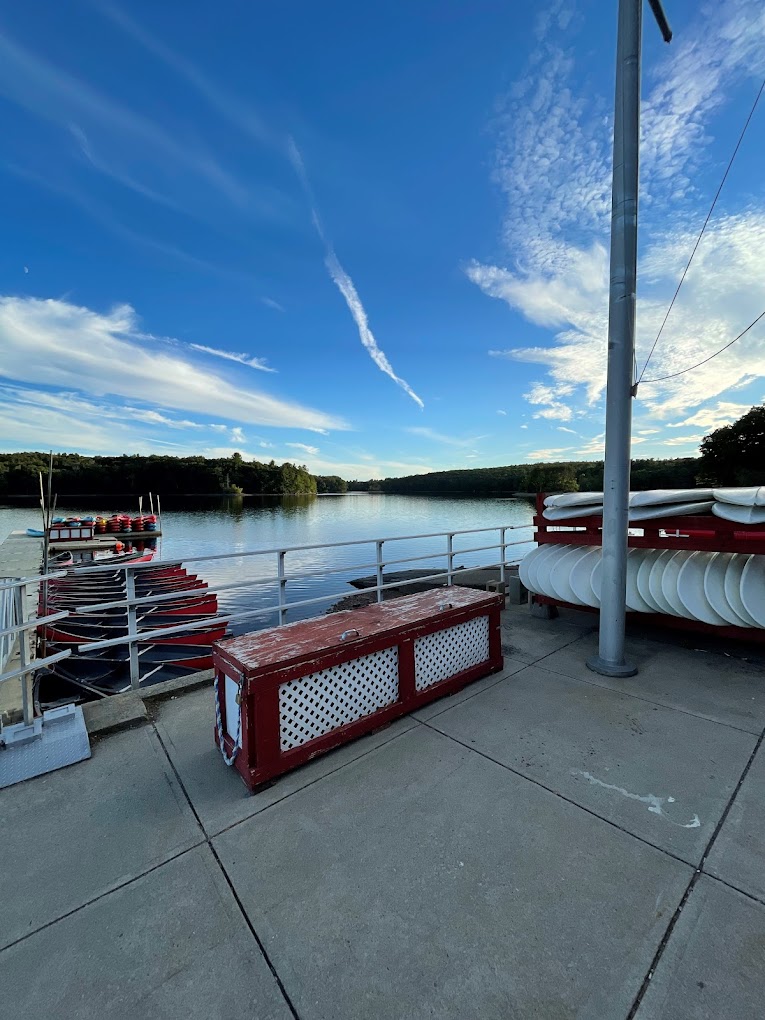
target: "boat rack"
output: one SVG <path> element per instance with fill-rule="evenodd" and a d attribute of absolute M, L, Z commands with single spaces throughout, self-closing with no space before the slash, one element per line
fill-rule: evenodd
<path fill-rule="evenodd" d="M 679 516 L 638 521 L 630 525 L 629 548 L 667 549 L 752 554 L 765 554 L 765 524 L 742 524 L 726 520 L 710 514 Z M 546 520 L 543 515 L 546 493 L 537 493 L 535 522 L 537 545 L 552 544 L 588 546 L 600 546 L 602 542 L 602 516 L 590 514 L 555 522 Z M 672 629 L 713 634 L 722 637 L 765 644 L 765 629 L 732 626 L 717 626 L 680 617 L 627 610 L 628 619 Z M 533 604 L 557 607 L 598 614 L 598 609 L 569 603 L 552 597 L 532 593 L 530 597 Z"/>

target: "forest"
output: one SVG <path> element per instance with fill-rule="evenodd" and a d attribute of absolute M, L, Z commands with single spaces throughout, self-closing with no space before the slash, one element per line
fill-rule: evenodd
<path fill-rule="evenodd" d="M 632 460 L 631 488 L 636 491 L 666 488 L 693 488 L 699 486 L 741 486 L 765 484 L 765 405 L 754 406 L 736 422 L 713 431 L 700 442 L 700 457 L 665 459 L 652 458 Z M 348 490 L 426 495 L 506 496 L 515 493 L 575 491 L 601 491 L 603 487 L 603 461 L 582 461 L 510 465 L 501 467 L 452 470 L 411 476 L 369 481 L 349 481 Z"/>
<path fill-rule="evenodd" d="M 454 470 L 367 482 L 353 481 L 348 483 L 348 491 L 364 491 L 405 494 L 435 495 L 507 496 L 513 493 L 522 493 L 603 490 L 603 462 L 588 461 L 510 465 L 501 467 Z M 701 463 L 698 457 L 666 460 L 654 459 L 634 460 L 632 466 L 631 487 L 637 490 L 660 488 L 692 488 L 697 484 L 701 469 Z"/>
<path fill-rule="evenodd" d="M 304 466 L 246 461 L 236 452 L 228 458 L 153 456 L 82 456 L 78 454 L 54 454 L 54 490 L 61 495 L 103 494 L 112 495 L 154 491 L 164 495 L 187 494 L 243 493 L 256 495 L 315 494 L 357 491 L 426 495 L 506 496 L 515 493 L 603 490 L 603 461 L 587 461 L 523 464 L 486 468 L 461 469 L 379 480 L 345 482 L 340 476 L 313 476 Z M 632 460 L 631 488 L 635 490 L 765 484 L 765 405 L 754 406 L 737 421 L 712 432 L 701 441 L 699 457 L 664 459 L 653 458 Z M 0 497 L 39 494 L 39 472 L 47 477 L 49 455 L 41 452 L 0 453 Z"/>
<path fill-rule="evenodd" d="M 120 456 L 82 456 L 78 454 L 54 454 L 54 491 L 61 495 L 103 494 L 112 495 L 142 492 L 155 492 L 163 495 L 186 494 L 244 493 L 261 495 L 314 494 L 318 492 L 345 491 L 343 480 L 334 477 L 316 478 L 304 467 L 287 462 L 282 464 L 246 461 L 236 452 L 231 458 L 220 458 L 124 455 Z M 39 472 L 47 479 L 50 454 L 38 452 L 0 454 L 0 496 L 39 495 Z"/>

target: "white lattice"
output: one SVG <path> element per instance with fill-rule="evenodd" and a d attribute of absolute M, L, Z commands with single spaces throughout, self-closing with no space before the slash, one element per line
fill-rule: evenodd
<path fill-rule="evenodd" d="M 489 641 L 489 616 L 483 616 L 417 639 L 414 644 L 416 689 L 420 691 L 487 660 L 490 654 Z"/>
<path fill-rule="evenodd" d="M 301 745 L 337 728 L 367 716 L 395 702 L 398 697 L 398 647 L 391 647 L 280 685 L 279 692 L 280 744 L 282 752 Z"/>

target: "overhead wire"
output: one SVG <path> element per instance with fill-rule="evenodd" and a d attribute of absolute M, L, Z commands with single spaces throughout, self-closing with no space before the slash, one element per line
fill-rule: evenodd
<path fill-rule="evenodd" d="M 694 365 L 675 373 L 652 379 L 644 380 L 646 385 L 653 383 L 661 382 L 681 376 L 702 366 L 715 358 L 726 350 L 739 340 L 757 324 L 761 319 L 765 318 L 765 311 L 764 311 L 736 337 L 716 352 Z"/>
<path fill-rule="evenodd" d="M 703 224 L 692 250 L 689 258 L 655 339 L 639 377 L 636 381 L 635 388 L 642 382 L 646 370 L 655 351 L 657 345 L 700 243 L 737 154 L 756 109 L 765 87 L 765 77 L 761 84 L 743 127 Z"/>

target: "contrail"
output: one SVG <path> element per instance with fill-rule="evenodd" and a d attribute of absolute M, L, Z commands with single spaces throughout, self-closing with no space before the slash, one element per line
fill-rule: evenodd
<path fill-rule="evenodd" d="M 300 180 L 310 204 L 313 224 L 326 250 L 325 263 L 330 276 L 342 294 L 357 326 L 361 342 L 378 368 L 395 382 L 424 410 L 424 403 L 407 382 L 396 374 L 386 355 L 380 348 L 370 328 L 367 315 L 352 280 L 340 263 L 327 237 L 320 217 L 317 211 L 313 194 L 301 154 L 293 138 L 290 136 L 288 143 L 288 155 Z"/>

